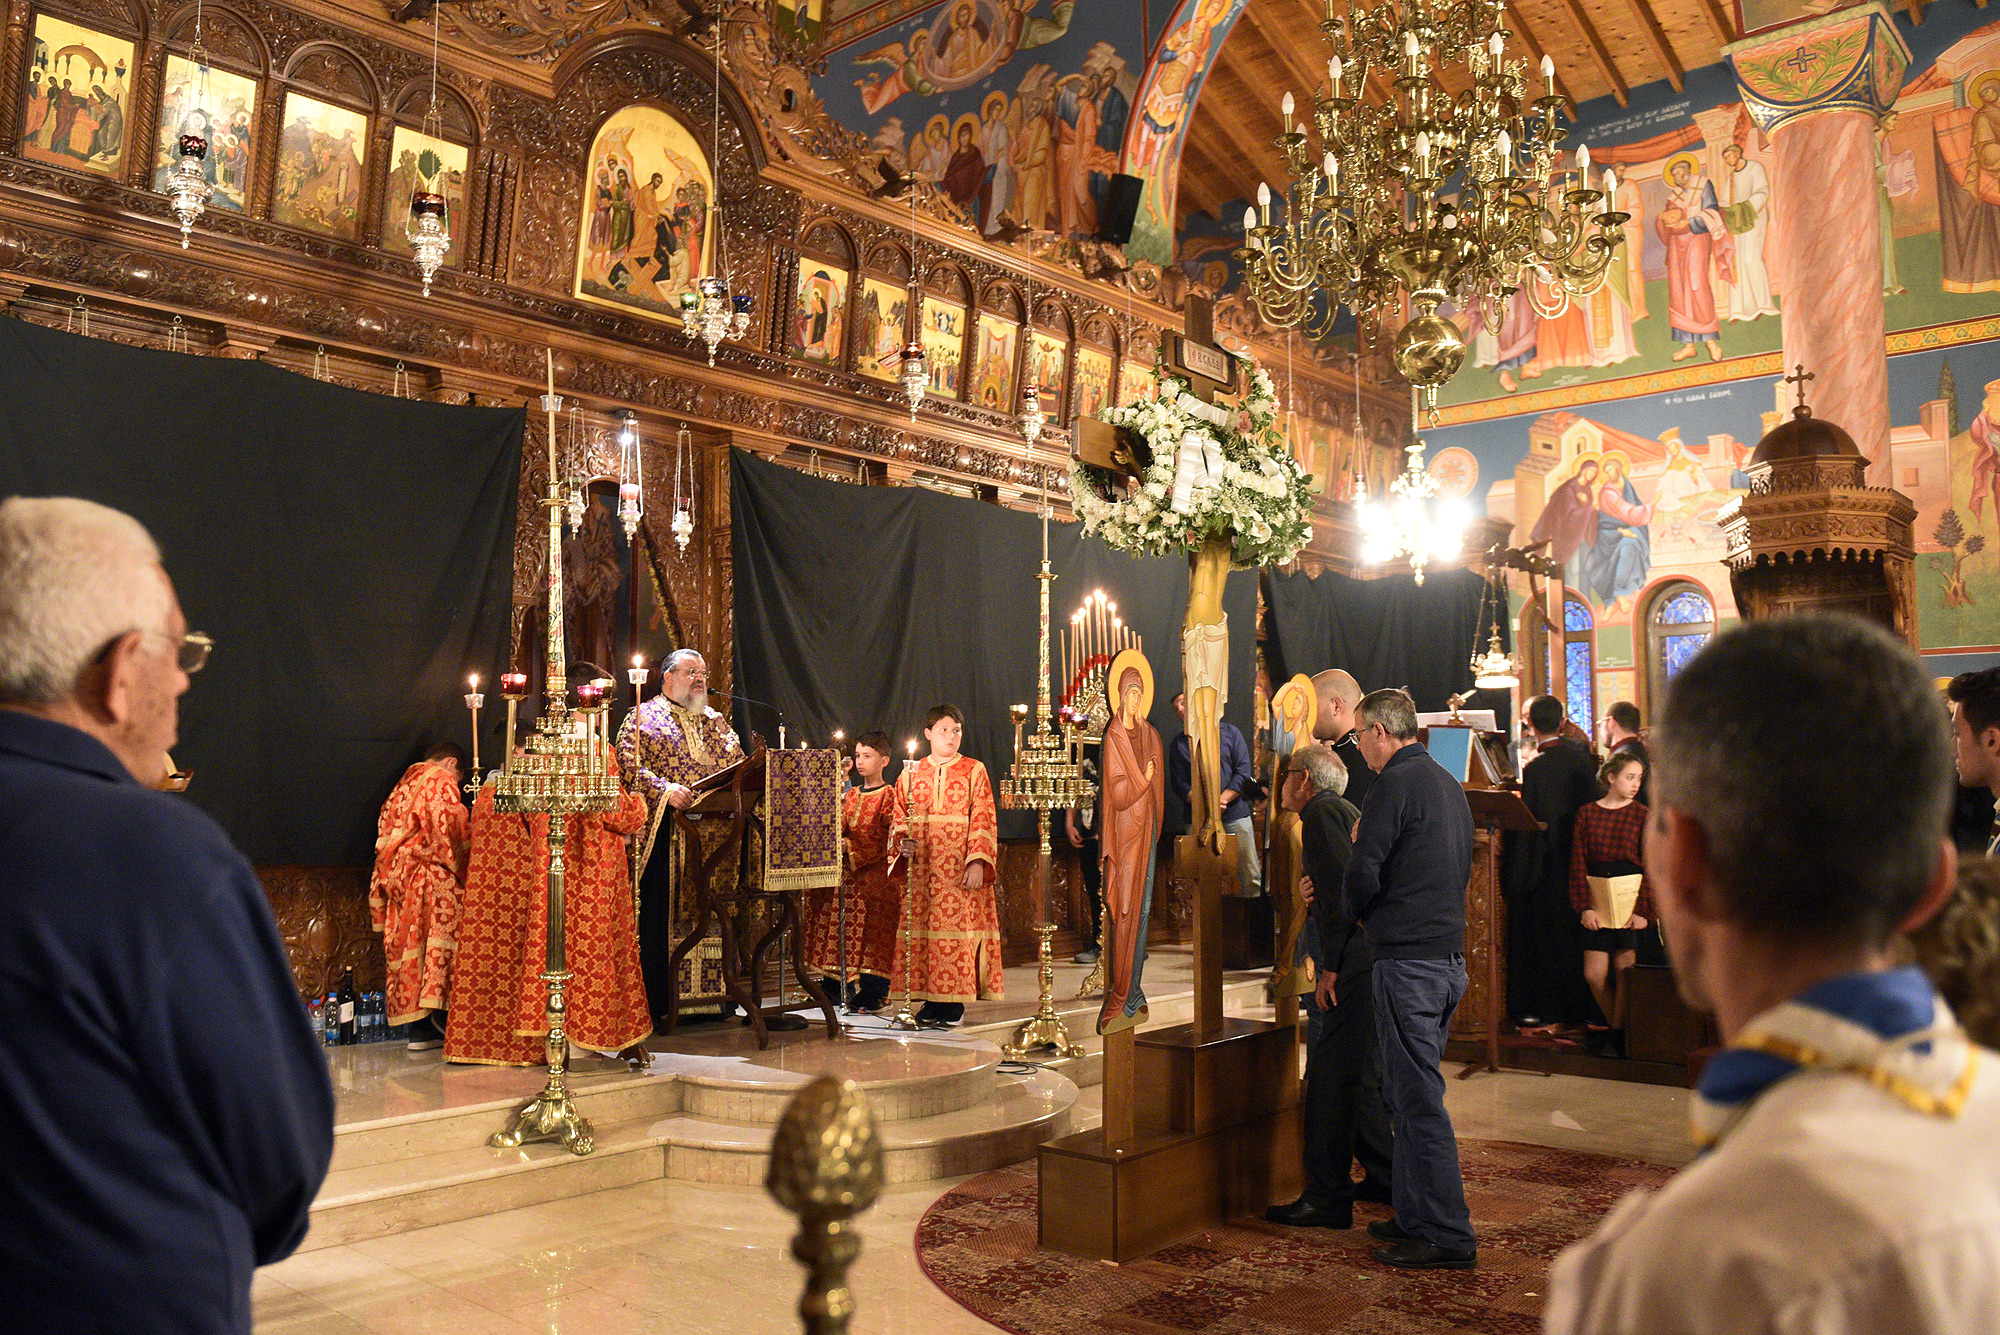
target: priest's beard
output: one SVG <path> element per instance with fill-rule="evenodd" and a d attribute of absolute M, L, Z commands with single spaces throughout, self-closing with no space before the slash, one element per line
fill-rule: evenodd
<path fill-rule="evenodd" d="M 675 702 L 683 708 L 700 715 L 705 714 L 708 702 L 708 696 L 705 689 L 696 690 L 691 689 L 685 696 Z"/>

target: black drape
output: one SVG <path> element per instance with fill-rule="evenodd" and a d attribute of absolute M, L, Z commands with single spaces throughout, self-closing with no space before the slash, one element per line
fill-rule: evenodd
<path fill-rule="evenodd" d="M 182 698 L 176 761 L 196 774 L 190 793 L 255 863 L 356 864 L 371 860 L 377 808 L 401 772 L 433 740 L 469 740 L 462 696 L 466 672 L 497 675 L 508 635 L 514 517 L 524 422 L 521 410 L 456 408 L 343 389 L 259 363 L 131 348 L 0 318 L 0 495 L 79 496 L 121 509 L 145 523 L 159 544 L 190 625 L 215 637 L 215 655 Z"/>
<path fill-rule="evenodd" d="M 779 713 L 794 742 L 801 733 L 821 745 L 839 728 L 851 738 L 876 727 L 890 733 L 899 759 L 908 739 L 920 740 L 924 711 L 939 703 L 957 704 L 966 715 L 965 753 L 983 760 L 996 781 L 1005 776 L 1013 752 L 1009 704 L 1034 703 L 1041 525 L 1033 515 L 916 488 L 871 488 L 824 481 L 737 450 L 732 469 L 736 690 L 766 705 L 737 705 L 739 727 L 754 726 L 775 744 Z M 1187 596 L 1185 558 L 1135 559 L 1082 536 L 1076 523 L 1051 523 L 1051 625 L 1060 630 L 1085 594 L 1101 587 L 1141 637 L 1157 681 L 1151 720 L 1167 741 L 1181 730 L 1170 701 L 1181 684 L 1179 633 Z M 1226 718 L 1250 735 L 1255 671 L 1255 582 L 1249 571 L 1231 574 L 1223 597 L 1230 624 L 1231 668 Z M 1027 833 L 1026 822 L 1002 812 L 1002 830 L 1011 838 Z"/>
<path fill-rule="evenodd" d="M 1459 570 L 1430 572 L 1421 587 L 1406 575 L 1360 581 L 1331 571 L 1318 576 L 1265 570 L 1266 662 L 1274 686 L 1302 673 L 1309 676 L 1334 667 L 1350 671 L 1364 690 L 1407 687 L 1420 711 L 1443 711 L 1449 695 L 1472 689 L 1471 656 L 1485 647 L 1487 630 L 1481 618 L 1484 581 L 1474 572 Z M 1504 695 L 1491 691 L 1474 700 L 1471 707 L 1506 709 Z M 1503 613 L 1500 633 L 1507 644 L 1508 629 Z"/>

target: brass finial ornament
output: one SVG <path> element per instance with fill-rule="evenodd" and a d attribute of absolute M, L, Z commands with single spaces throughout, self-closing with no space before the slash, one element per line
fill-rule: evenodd
<path fill-rule="evenodd" d="M 798 1307 L 806 1335 L 844 1335 L 856 1307 L 845 1278 L 862 1245 L 850 1221 L 879 1198 L 884 1176 L 882 1144 L 869 1102 L 853 1082 L 824 1073 L 803 1087 L 788 1105 L 773 1136 L 765 1187 L 782 1208 L 799 1216 L 799 1230 L 792 1241 L 792 1254 L 807 1270 L 807 1282 Z"/>

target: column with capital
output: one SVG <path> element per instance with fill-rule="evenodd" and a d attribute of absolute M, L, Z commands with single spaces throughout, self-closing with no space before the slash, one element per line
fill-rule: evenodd
<path fill-rule="evenodd" d="M 1877 127 L 1895 102 L 1912 55 L 1880 0 L 1725 46 L 1749 115 L 1773 146 L 1772 209 L 1781 224 L 1780 249 L 1784 287 L 1781 303 L 1784 362 L 1815 372 L 1806 396 L 1815 415 L 1845 427 L 1869 460 L 1868 483 L 1889 486 L 1889 417 L 1882 245 L 1877 199 Z"/>

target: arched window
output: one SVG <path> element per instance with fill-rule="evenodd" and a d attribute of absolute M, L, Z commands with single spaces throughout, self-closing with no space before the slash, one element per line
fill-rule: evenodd
<path fill-rule="evenodd" d="M 1594 735 L 1594 695 L 1595 639 L 1594 618 L 1588 605 L 1578 598 L 1568 597 L 1564 605 L 1565 659 L 1564 688 L 1567 716 L 1587 734 Z"/>
<path fill-rule="evenodd" d="M 1699 586 L 1685 580 L 1663 585 L 1650 600 L 1645 620 L 1648 703 L 1656 712 L 1670 681 L 1710 639 L 1716 630 L 1713 603 Z"/>

